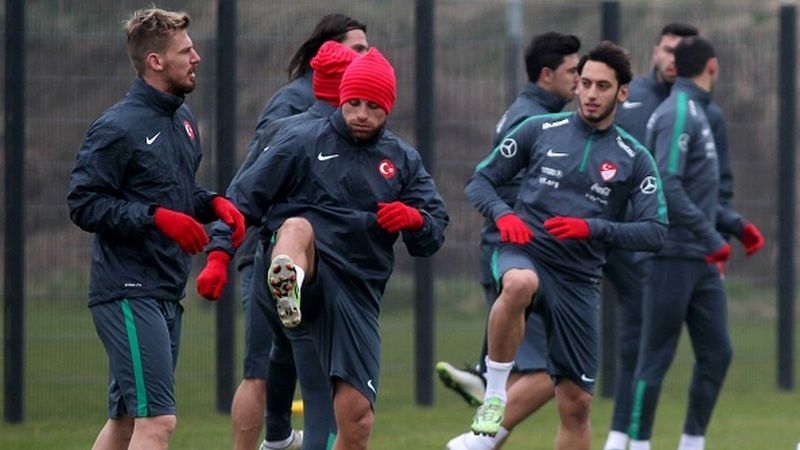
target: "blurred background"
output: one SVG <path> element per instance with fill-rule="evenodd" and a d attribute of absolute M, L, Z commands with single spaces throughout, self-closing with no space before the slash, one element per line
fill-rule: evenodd
<path fill-rule="evenodd" d="M 84 133 L 93 119 L 125 94 L 134 76 L 125 51 L 122 24 L 135 9 L 151 6 L 150 1 L 32 0 L 26 2 L 26 100 L 25 281 L 25 421 L 48 420 L 65 416 L 82 418 L 99 427 L 104 417 L 107 362 L 86 308 L 91 237 L 70 223 L 65 200 L 69 172 Z M 727 278 L 735 356 L 724 391 L 763 394 L 776 391 L 776 295 L 778 152 L 779 1 L 621 1 L 619 2 L 620 43 L 630 51 L 635 74 L 648 73 L 652 49 L 664 24 L 673 21 L 694 23 L 715 45 L 722 73 L 713 98 L 722 106 L 728 125 L 731 159 L 735 180 L 734 207 L 762 229 L 767 248 L 747 260 L 737 241 Z M 463 197 L 463 187 L 477 163 L 490 151 L 493 129 L 525 75 L 521 49 L 511 55 L 506 2 L 494 0 L 440 0 L 435 2 L 434 119 L 433 173 L 451 215 L 445 247 L 435 256 L 435 358 L 459 363 L 477 360 L 486 310 L 477 278 L 477 246 L 481 217 Z M 205 157 L 197 181 L 224 192 L 215 182 L 215 156 L 234 152 L 237 168 L 255 128 L 257 116 L 271 95 L 287 81 L 286 66 L 299 43 L 325 13 L 342 12 L 368 24 L 368 43 L 379 48 L 394 65 L 398 79 L 398 101 L 387 127 L 414 145 L 414 87 L 415 3 L 407 0 L 300 0 L 238 1 L 238 47 L 224 50 L 237 53 L 236 84 L 238 91 L 236 146 L 216 148 L 216 79 L 227 73 L 216 73 L 217 1 L 157 1 L 158 8 L 186 10 L 193 18 L 189 32 L 203 61 L 198 74 L 199 86 L 186 100 L 198 116 Z M 397 267 L 383 303 L 383 380 L 378 409 L 415 404 L 410 374 L 414 372 L 413 261 L 398 244 Z M 177 373 L 179 414 L 209 414 L 215 411 L 215 306 L 196 295 L 193 275 L 187 288 L 181 353 Z M 522 17 L 522 48 L 535 35 L 549 30 L 578 35 L 585 51 L 600 39 L 602 3 L 595 1 L 542 1 L 517 1 Z M 681 398 L 693 359 L 689 349 L 683 348 L 670 374 Z M 243 336 L 239 295 L 235 295 L 237 326 L 235 345 L 236 383 L 240 379 Z M 437 399 L 452 395 L 437 388 Z M 198 270 L 206 260 L 198 256 L 195 261 Z M 0 29 L 4 46 L 8 34 Z M 0 238 L 5 249 L 5 231 Z"/>

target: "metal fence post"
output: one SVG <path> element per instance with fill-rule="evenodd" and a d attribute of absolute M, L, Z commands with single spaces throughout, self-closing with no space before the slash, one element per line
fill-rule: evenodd
<path fill-rule="evenodd" d="M 222 194 L 234 175 L 236 139 L 236 107 L 237 103 L 236 76 L 237 9 L 235 0 L 220 0 L 218 6 L 217 50 L 216 54 L 217 102 L 216 121 L 217 127 L 216 154 L 215 152 L 217 170 L 216 189 Z M 235 383 L 235 300 L 234 295 L 236 283 L 234 265 L 228 265 L 228 284 L 216 306 L 216 367 L 217 371 L 216 388 L 216 406 L 218 412 L 230 413 Z"/>
<path fill-rule="evenodd" d="M 524 83 L 521 77 L 520 62 L 523 56 L 522 45 L 522 31 L 523 27 L 522 18 L 522 5 L 521 0 L 506 0 L 506 46 L 507 50 L 506 65 L 507 89 L 507 105 L 513 103 L 520 91 L 521 87 Z"/>
<path fill-rule="evenodd" d="M 434 173 L 434 45 L 434 0 L 417 0 L 416 5 L 415 76 L 415 131 L 417 148 L 429 173 Z M 433 392 L 434 304 L 434 289 L 433 262 L 432 258 L 415 258 L 414 276 L 415 282 L 414 315 L 415 327 L 415 396 L 417 404 L 429 406 L 433 404 Z"/>
<path fill-rule="evenodd" d="M 778 130 L 779 139 L 778 220 L 778 269 L 776 290 L 778 297 L 777 363 L 778 385 L 782 390 L 792 390 L 794 386 L 793 367 L 794 307 L 795 281 L 794 273 L 795 219 L 795 151 L 796 141 L 794 128 L 796 124 L 796 25 L 796 6 L 787 2 L 780 7 L 779 67 L 782 69 L 777 71 L 779 79 L 778 99 L 780 104 Z"/>
<path fill-rule="evenodd" d="M 5 215 L 4 290 L 4 337 L 3 341 L 4 355 L 4 417 L 6 422 L 18 423 L 23 421 L 24 399 L 24 321 L 25 271 L 25 211 L 24 207 L 25 189 L 25 49 L 25 2 L 21 0 L 6 0 L 5 73 Z"/>
<path fill-rule="evenodd" d="M 618 295 L 609 281 L 604 278 L 602 289 L 601 312 L 600 395 L 605 398 L 609 398 L 614 396 L 618 360 L 617 356 L 618 350 L 616 344 L 617 335 L 616 330 L 616 307 L 618 300 Z M 618 0 L 605 0 L 601 7 L 601 40 L 608 40 L 619 43 L 619 21 L 620 9 Z"/>

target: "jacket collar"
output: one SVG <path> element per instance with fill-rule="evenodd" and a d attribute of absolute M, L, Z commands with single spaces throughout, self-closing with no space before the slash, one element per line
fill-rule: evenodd
<path fill-rule="evenodd" d="M 710 92 L 704 90 L 691 80 L 687 78 L 679 77 L 676 81 L 674 85 L 675 90 L 678 90 L 687 93 L 690 98 L 699 102 L 705 109 L 710 102 L 711 98 Z"/>
<path fill-rule="evenodd" d="M 359 141 L 352 137 L 349 132 L 345 123 L 342 113 L 341 108 L 338 108 L 330 117 L 330 121 L 334 129 L 341 137 L 347 141 L 357 145 L 367 145 L 375 142 L 381 138 L 385 131 L 385 125 L 379 130 L 373 138 L 368 141 Z"/>
<path fill-rule="evenodd" d="M 609 133 L 613 129 L 615 124 L 613 123 L 607 128 L 603 130 L 599 130 L 587 122 L 580 116 L 580 113 L 577 109 L 570 117 L 570 121 L 574 124 L 575 128 L 583 134 L 587 136 L 592 135 L 599 137 L 601 137 Z"/>
<path fill-rule="evenodd" d="M 668 97 L 671 89 L 673 85 L 672 83 L 658 81 L 656 74 L 656 70 L 654 67 L 648 76 L 644 77 L 644 79 L 652 92 L 662 101 Z"/>
<path fill-rule="evenodd" d="M 522 96 L 528 98 L 545 108 L 549 112 L 551 113 L 560 112 L 563 108 L 568 103 L 556 95 L 545 90 L 536 84 L 531 82 L 527 82 L 521 95 Z"/>
<path fill-rule="evenodd" d="M 128 95 L 143 102 L 166 115 L 172 115 L 184 102 L 184 96 L 176 96 L 162 92 L 148 84 L 143 78 L 137 77 L 134 81 L 129 91 Z"/>
<path fill-rule="evenodd" d="M 308 110 L 309 114 L 314 117 L 329 117 L 338 109 L 326 101 L 317 99 Z"/>

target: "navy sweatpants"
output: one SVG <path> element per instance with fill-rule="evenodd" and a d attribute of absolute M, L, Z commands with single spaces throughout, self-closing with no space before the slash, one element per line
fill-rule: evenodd
<path fill-rule="evenodd" d="M 684 321 L 687 326 L 695 356 L 695 360 L 689 392 L 689 399 L 683 433 L 690 435 L 704 435 L 732 357 L 732 350 L 727 323 L 727 302 L 719 271 L 716 266 L 701 259 L 660 258 L 651 259 L 645 290 L 642 314 L 642 338 L 634 379 L 633 391 L 634 401 L 628 433 L 631 439 L 647 440 L 651 438 L 656 409 L 663 379 L 674 357 Z"/>

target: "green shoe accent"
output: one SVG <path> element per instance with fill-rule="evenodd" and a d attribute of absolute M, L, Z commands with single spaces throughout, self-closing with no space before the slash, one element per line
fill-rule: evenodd
<path fill-rule="evenodd" d="M 498 397 L 490 397 L 485 400 L 483 405 L 479 408 L 474 418 L 471 428 L 473 433 L 490 436 L 495 436 L 501 428 L 505 411 L 505 403 Z"/>

